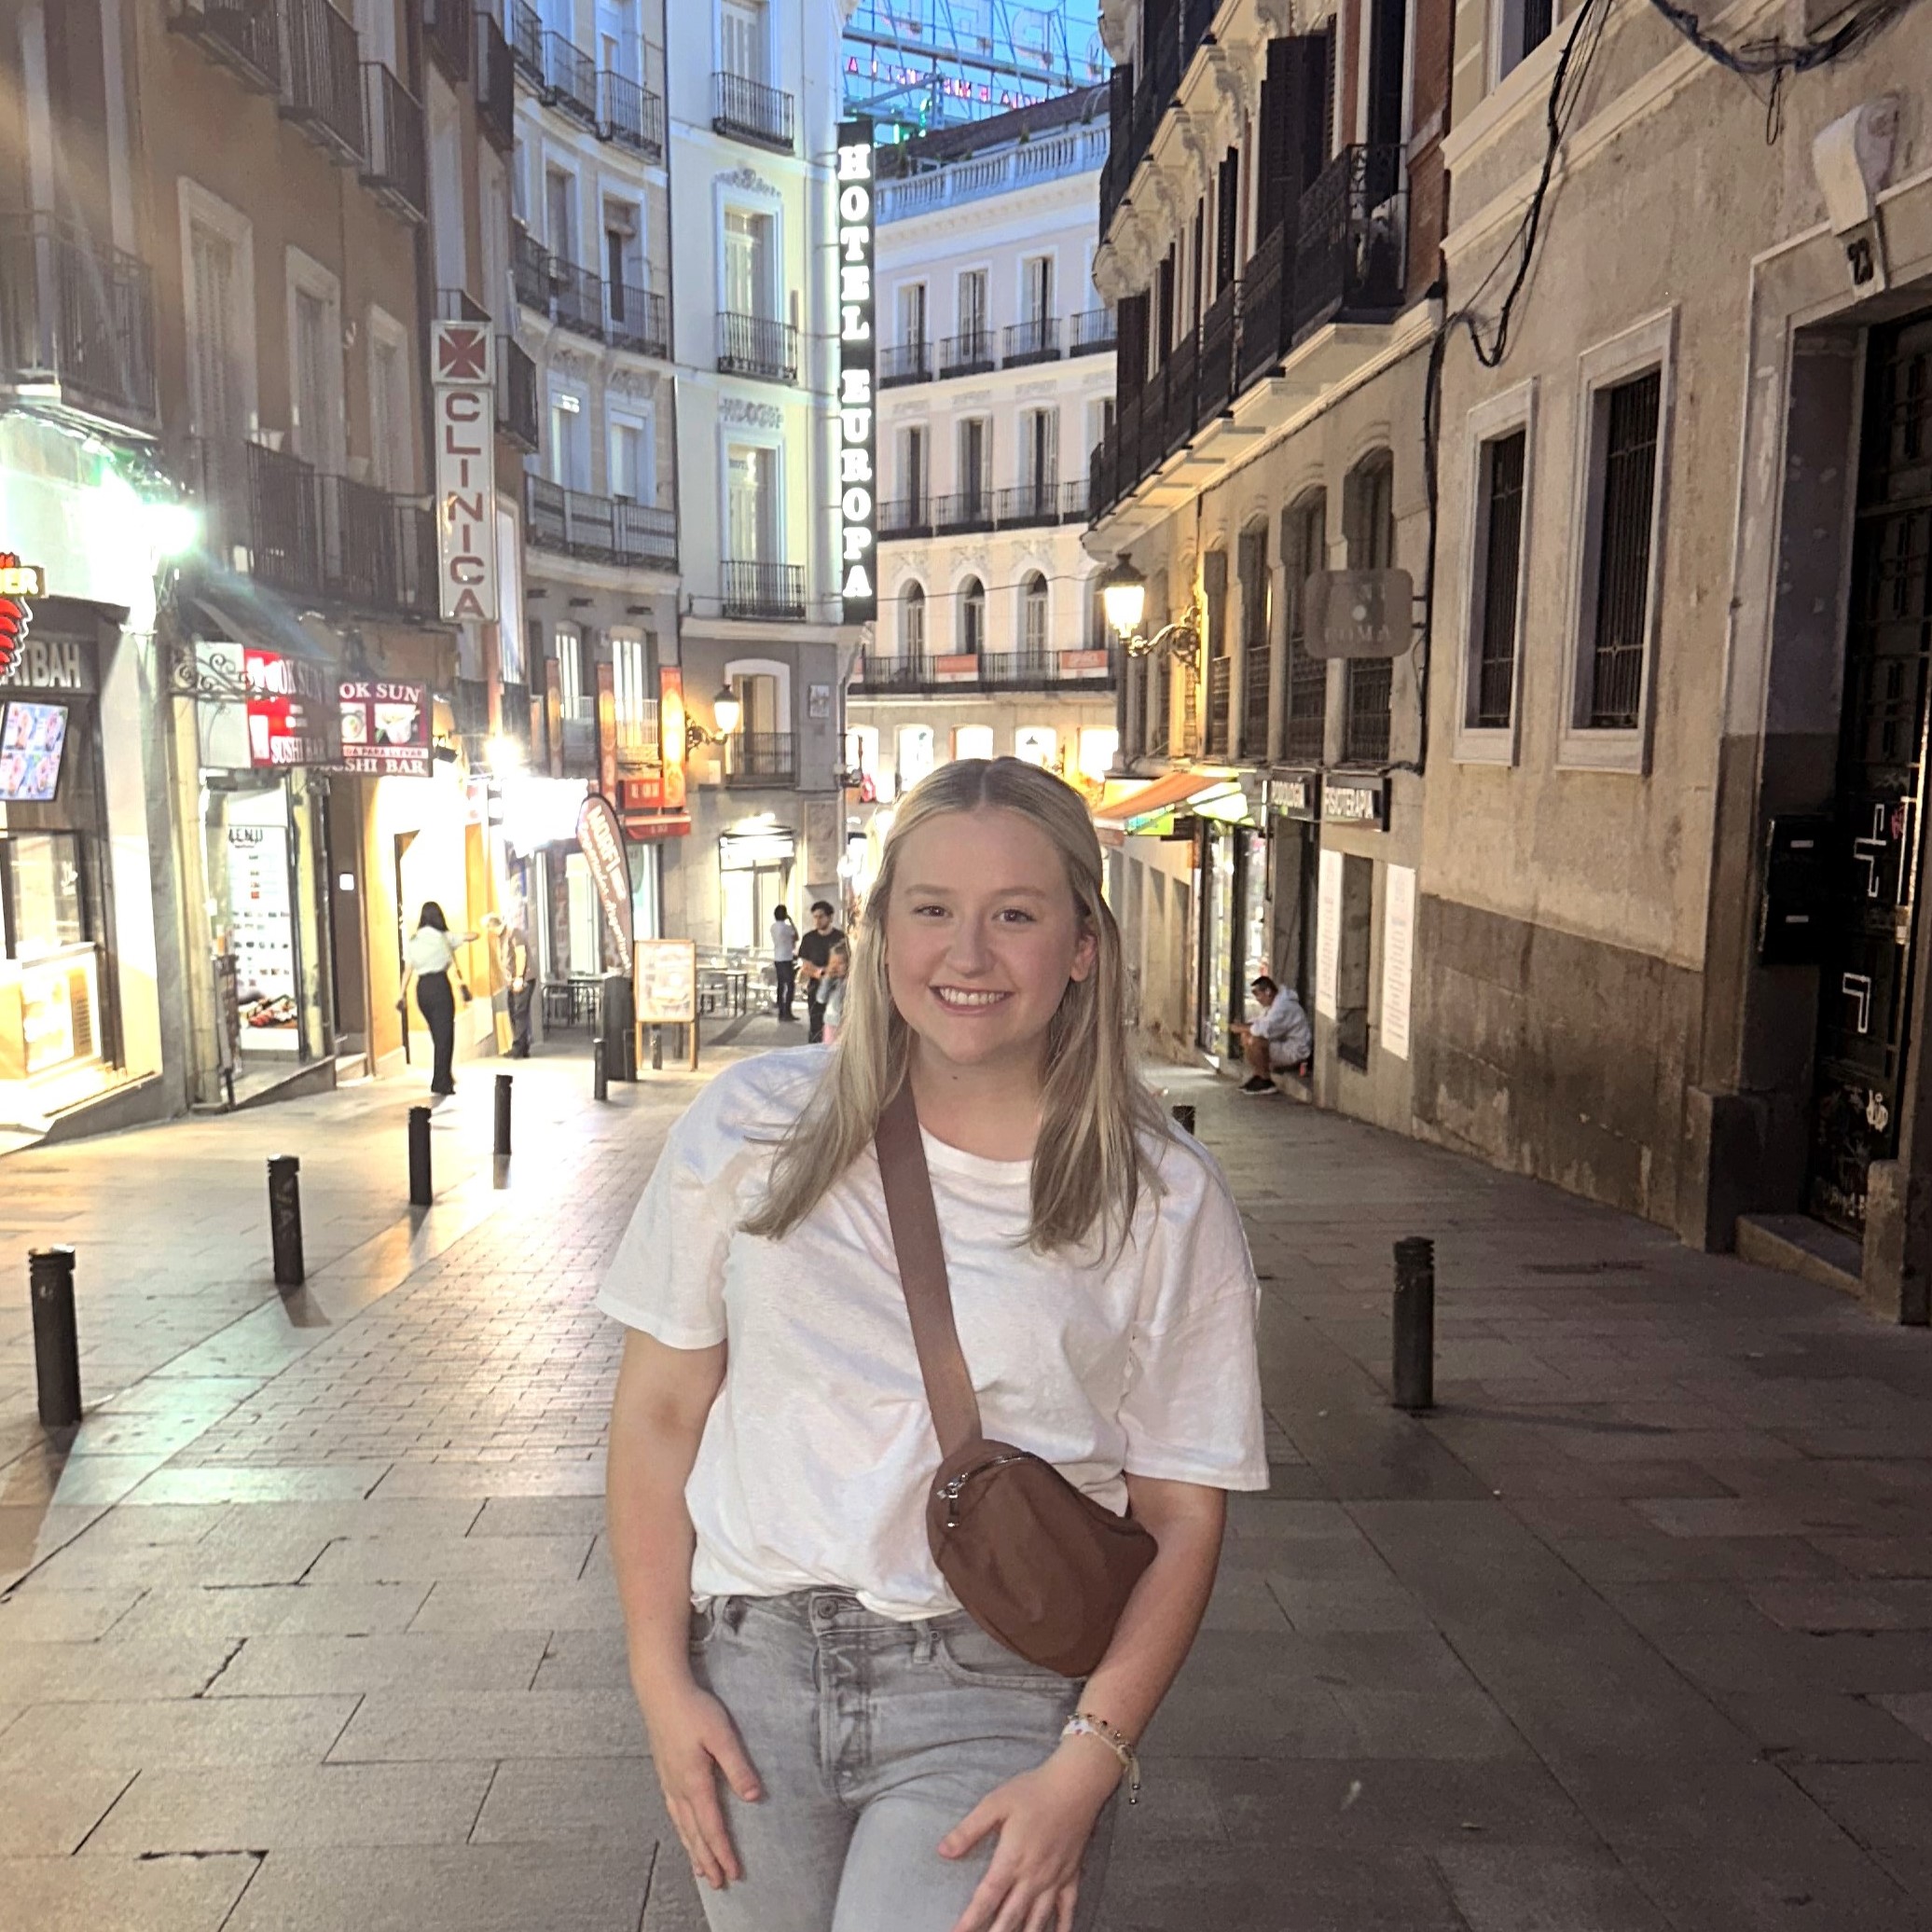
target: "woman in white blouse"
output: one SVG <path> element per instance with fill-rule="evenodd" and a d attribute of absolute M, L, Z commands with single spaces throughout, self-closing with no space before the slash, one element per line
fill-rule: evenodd
<path fill-rule="evenodd" d="M 1129 1059 L 1125 975 L 1092 823 L 1077 794 L 1042 769 L 1004 759 L 954 761 L 922 781 L 899 807 L 854 956 L 837 1046 L 768 1053 L 724 1070 L 675 1126 L 600 1291 L 600 1305 L 629 1327 L 609 1438 L 608 1512 L 632 1669 L 669 1816 L 699 1878 L 712 1932 L 1066 1932 L 1094 1924 L 1118 1785 L 1138 1739 L 1187 1654 L 1212 1587 L 1228 1490 L 1266 1486 L 1254 1333 L 1257 1290 L 1235 1206 L 1212 1157 L 1165 1121 Z M 1103 1660 L 1083 1686 L 1014 1655 L 971 1621 L 937 1573 L 924 1535 L 923 1500 L 939 1456 L 891 1245 L 873 1138 L 882 1109 L 905 1080 L 918 1112 L 960 1336 L 988 1435 L 1035 1452 L 1097 1501 L 1133 1512 L 1159 1544 Z"/>
<path fill-rule="evenodd" d="M 454 1092 L 453 1071 L 455 993 L 451 986 L 452 974 L 466 1004 L 472 997 L 459 969 L 457 947 L 476 940 L 476 933 L 451 933 L 439 902 L 423 902 L 417 929 L 407 941 L 405 950 L 406 972 L 398 1008 L 407 1014 L 407 999 L 413 980 L 418 1007 L 432 1037 L 435 1055 L 430 1091 L 440 1097 Z"/>

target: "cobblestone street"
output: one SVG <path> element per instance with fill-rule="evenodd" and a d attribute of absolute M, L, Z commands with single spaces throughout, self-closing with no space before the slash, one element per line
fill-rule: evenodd
<path fill-rule="evenodd" d="M 1103 1922 L 1110 1932 L 1898 1932 L 1932 1925 L 1932 1358 L 1924 1332 L 1887 1328 L 1824 1288 L 1680 1248 L 1663 1231 L 1414 1143 L 1185 1072 L 1161 1073 L 1235 1179 L 1263 1279 L 1273 1493 L 1239 1501 L 1209 1625 L 1148 1743 L 1144 1802 L 1124 1821 Z M 34 1932 L 637 1932 L 700 1925 L 689 1873 L 662 1817 L 627 1677 L 601 1524 L 601 1439 L 619 1339 L 589 1308 L 599 1274 L 692 1078 L 667 1072 L 595 1105 L 576 1057 L 518 1067 L 515 1160 L 492 1171 L 489 1069 L 435 1115 L 436 1208 L 407 1210 L 401 1083 L 8 1158 L 0 1175 L 0 1924 Z M 24 1250 L 55 1239 L 77 1246 L 87 1421 L 65 1452 L 47 1446 L 34 1416 Z M 1389 1241 L 1414 1232 L 1438 1241 L 1439 1410 L 1418 1422 L 1387 1406 Z M 301 1156 L 310 1285 L 284 1300 L 270 1284 L 262 1159 Z M 707 1062 L 770 1042 L 777 1029 L 755 1020 Z"/>

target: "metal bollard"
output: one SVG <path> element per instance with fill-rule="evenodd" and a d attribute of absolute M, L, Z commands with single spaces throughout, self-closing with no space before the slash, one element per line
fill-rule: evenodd
<path fill-rule="evenodd" d="M 1173 1118 L 1183 1130 L 1191 1135 L 1195 1132 L 1196 1108 L 1191 1104 L 1175 1104 L 1170 1111 Z"/>
<path fill-rule="evenodd" d="M 39 1418 L 46 1428 L 64 1428 L 80 1424 L 82 1412 L 74 1279 L 76 1249 L 62 1246 L 30 1252 L 30 1294 L 35 1358 Z"/>
<path fill-rule="evenodd" d="M 653 1070 L 662 1070 L 663 1063 L 663 1053 L 662 1028 L 654 1026 L 651 1030 L 651 1056 L 650 1064 Z"/>
<path fill-rule="evenodd" d="M 512 1098 L 513 1076 L 507 1073 L 500 1073 L 495 1076 L 494 1153 L 497 1158 L 509 1158 L 512 1149 Z"/>
<path fill-rule="evenodd" d="M 1408 1236 L 1394 1243 L 1395 1287 L 1392 1320 L 1392 1404 L 1414 1414 L 1433 1407 L 1434 1259 L 1432 1239 Z"/>
<path fill-rule="evenodd" d="M 593 1039 L 593 1099 L 598 1102 L 606 1101 L 608 1097 L 608 1068 L 604 1037 L 600 1035 Z"/>
<path fill-rule="evenodd" d="M 408 1153 L 410 1202 L 412 1206 L 427 1208 L 433 1204 L 430 1126 L 432 1111 L 427 1107 L 419 1106 L 410 1108 L 408 1115 Z"/>
<path fill-rule="evenodd" d="M 299 1162 L 297 1156 L 284 1155 L 269 1159 L 267 1167 L 274 1280 L 280 1288 L 299 1287 L 306 1281 L 298 1176 Z"/>

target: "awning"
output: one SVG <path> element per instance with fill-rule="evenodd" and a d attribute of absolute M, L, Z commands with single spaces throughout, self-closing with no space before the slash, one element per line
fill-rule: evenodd
<path fill-rule="evenodd" d="M 306 621 L 283 597 L 234 573 L 201 572 L 184 581 L 177 597 L 182 624 L 189 636 L 201 641 L 237 642 L 279 652 L 289 657 L 330 665 L 339 665 L 343 654 L 329 628 L 318 621 Z"/>
<path fill-rule="evenodd" d="M 1096 816 L 1097 825 L 1131 832 L 1196 798 L 1239 789 L 1235 774 L 1227 769 L 1193 769 L 1168 772 L 1140 789 L 1104 807 Z"/>

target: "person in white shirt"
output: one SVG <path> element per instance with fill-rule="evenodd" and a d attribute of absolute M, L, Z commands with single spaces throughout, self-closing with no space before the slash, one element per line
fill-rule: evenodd
<path fill-rule="evenodd" d="M 780 904 L 775 909 L 770 930 L 776 983 L 777 1017 L 781 1023 L 794 1020 L 794 1006 L 799 934 L 784 904 Z"/>
<path fill-rule="evenodd" d="M 405 947 L 406 969 L 398 1009 L 407 1015 L 407 1000 L 413 980 L 418 1007 L 432 1037 L 435 1053 L 430 1092 L 441 1098 L 453 1094 L 454 1022 L 456 997 L 450 983 L 452 973 L 465 1004 L 472 998 L 458 963 L 458 946 L 475 941 L 475 932 L 451 933 L 440 904 L 428 900 L 422 904 L 416 931 L 409 935 Z"/>
<path fill-rule="evenodd" d="M 1249 1075 L 1239 1090 L 1246 1095 L 1265 1095 L 1278 1092 L 1272 1077 L 1274 1070 L 1304 1068 L 1313 1053 L 1312 1026 L 1294 988 L 1278 987 L 1269 975 L 1259 975 L 1250 983 L 1249 993 L 1263 1010 L 1260 1018 L 1239 1028 Z"/>
<path fill-rule="evenodd" d="M 1011 758 L 952 761 L 902 801 L 853 953 L 838 1043 L 765 1054 L 724 1069 L 674 1127 L 601 1288 L 598 1305 L 629 1328 L 611 1419 L 607 1479 L 610 1544 L 653 1761 L 714 1932 L 1063 1932 L 1094 1925 L 1122 1767 L 1188 1654 L 1214 1582 L 1228 1492 L 1267 1486 L 1255 1335 L 1258 1290 L 1235 1203 L 1212 1156 L 1165 1118 L 1129 1056 L 1124 949 L 1103 896 L 1099 843 L 1080 795 L 1048 772 Z M 1015 1655 L 971 1620 L 934 1566 L 923 1518 L 939 1452 L 888 1224 L 873 1135 L 904 1083 L 918 1111 L 959 1335 L 988 1436 L 1033 1452 L 1107 1509 L 1130 1510 L 1158 1543 L 1101 1662 L 1083 1685 Z"/>

